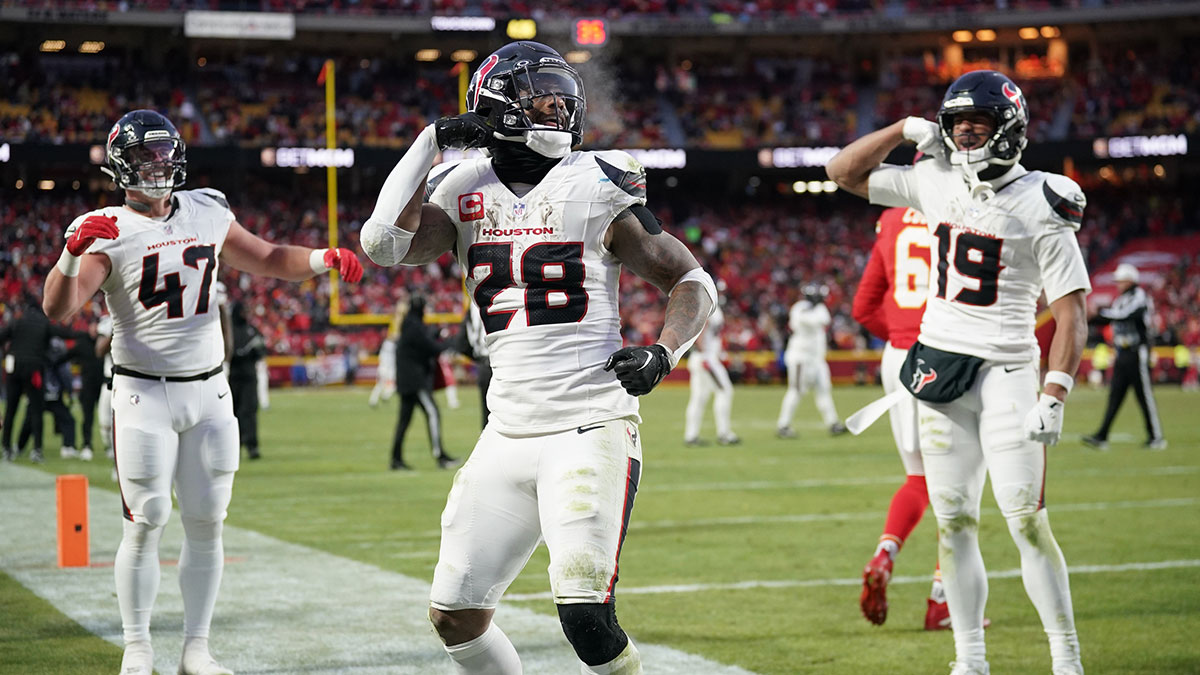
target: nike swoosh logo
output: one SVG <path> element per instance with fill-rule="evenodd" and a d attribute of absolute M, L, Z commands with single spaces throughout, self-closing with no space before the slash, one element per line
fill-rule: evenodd
<path fill-rule="evenodd" d="M 594 426 L 582 427 L 577 427 L 577 434 L 582 434 L 592 430 L 599 429 L 603 427 L 603 425 L 592 425 Z"/>
<path fill-rule="evenodd" d="M 1010 373 L 1023 368 L 1025 366 L 1017 366 L 1011 367 L 1005 366 L 1004 368 L 1004 372 L 1009 373 Z"/>
<path fill-rule="evenodd" d="M 653 354 L 647 353 L 645 362 L 637 369 L 639 370 L 643 369 L 648 366 L 653 358 Z"/>
<path fill-rule="evenodd" d="M 1039 420 L 1040 429 L 1038 430 L 1044 431 L 1045 429 L 1044 421 Z"/>
<path fill-rule="evenodd" d="M 227 391 L 226 392 L 219 394 L 218 393 L 218 398 L 221 399 L 222 399 L 231 392 Z"/>

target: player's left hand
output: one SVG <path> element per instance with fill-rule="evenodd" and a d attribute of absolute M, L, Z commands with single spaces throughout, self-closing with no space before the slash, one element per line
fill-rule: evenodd
<path fill-rule="evenodd" d="M 479 148 L 488 146 L 492 142 L 493 130 L 486 123 L 486 118 L 476 113 L 467 112 L 460 115 L 440 118 L 434 124 L 438 149 L 455 148 Z"/>
<path fill-rule="evenodd" d="M 1064 402 L 1051 395 L 1043 393 L 1036 404 L 1027 415 L 1024 421 L 1024 429 L 1028 439 L 1048 445 L 1055 445 L 1060 439 L 1063 423 Z"/>
<path fill-rule="evenodd" d="M 671 369 L 671 360 L 666 348 L 658 344 L 647 346 L 625 347 L 610 355 L 604 367 L 604 371 L 614 371 L 621 384 L 630 395 L 639 396 L 647 394 L 664 379 Z"/>
<path fill-rule="evenodd" d="M 340 276 L 343 280 L 353 283 L 357 282 L 363 277 L 363 267 L 353 252 L 346 248 L 326 249 L 324 256 L 324 264 L 330 269 L 337 269 Z"/>

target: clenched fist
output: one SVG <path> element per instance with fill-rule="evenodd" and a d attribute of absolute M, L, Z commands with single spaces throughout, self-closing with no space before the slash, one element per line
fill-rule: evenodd
<path fill-rule="evenodd" d="M 82 256 L 96 239 L 116 239 L 120 233 L 116 225 L 116 217 L 96 214 L 86 217 L 73 231 L 69 231 L 66 246 L 67 252 L 76 257 Z"/>
<path fill-rule="evenodd" d="M 327 269 L 336 269 L 343 280 L 353 283 L 359 282 L 363 275 L 363 267 L 353 252 L 345 248 L 331 248 L 324 251 L 323 262 Z"/>

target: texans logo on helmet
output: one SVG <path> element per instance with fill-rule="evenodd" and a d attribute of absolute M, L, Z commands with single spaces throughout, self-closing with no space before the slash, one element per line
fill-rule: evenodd
<path fill-rule="evenodd" d="M 1019 88 L 1005 81 L 1002 86 L 1002 92 L 1019 110 L 1023 109 L 1022 102 L 1022 93 Z"/>

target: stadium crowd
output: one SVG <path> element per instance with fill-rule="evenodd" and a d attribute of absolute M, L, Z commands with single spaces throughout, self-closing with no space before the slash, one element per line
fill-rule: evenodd
<path fill-rule="evenodd" d="M 596 147 L 660 147 L 739 148 L 778 145 L 837 145 L 908 114 L 927 116 L 938 107 L 948 74 L 946 63 L 919 55 L 894 57 L 865 74 L 850 62 L 817 57 L 731 59 L 707 57 L 666 65 L 637 56 L 622 57 L 619 65 L 600 59 L 582 65 L 585 79 L 602 90 L 590 99 L 585 145 Z M 176 121 L 188 144 L 195 146 L 323 146 L 325 142 L 325 91 L 315 83 L 324 61 L 314 57 L 280 53 L 206 57 L 202 66 L 178 53 L 169 54 L 156 69 L 127 67 L 146 60 L 133 53 L 48 58 L 19 54 L 0 61 L 0 84 L 9 95 L 0 104 L 0 136 L 13 143 L 102 143 L 113 119 L 132 107 L 158 108 Z M 1028 132 L 1031 142 L 1132 134 L 1191 133 L 1200 128 L 1200 70 L 1189 46 L 1176 53 L 1132 44 L 1099 48 L 1095 59 L 1074 61 L 1066 73 L 1058 73 L 1034 54 L 1017 62 L 1014 72 L 1036 114 Z M 457 79 L 446 66 L 367 57 L 338 62 L 338 143 L 343 146 L 402 147 L 431 119 L 457 112 Z"/>
<path fill-rule="evenodd" d="M 873 345 L 850 315 L 852 297 L 874 237 L 873 226 L 880 209 L 856 201 L 775 197 L 751 203 L 720 207 L 684 205 L 660 210 L 667 228 L 685 241 L 718 282 L 724 298 L 726 348 L 731 352 L 781 350 L 786 339 L 786 314 L 804 284 L 815 282 L 829 287 L 828 303 L 832 315 L 831 346 L 846 349 Z M 231 300 L 245 302 L 273 354 L 309 355 L 339 353 L 349 348 L 375 354 L 385 334 L 386 326 L 330 326 L 330 280 L 324 276 L 298 285 L 241 275 L 226 267 L 220 273 Z M 23 189 L 0 205 L 0 296 L 9 304 L 39 299 L 46 273 L 59 257 L 63 228 L 77 215 L 113 199 L 115 193 L 89 195 L 84 191 L 37 192 Z M 1098 270 L 1132 239 L 1189 234 L 1200 217 L 1200 200 L 1180 192 L 1137 185 L 1123 189 L 1091 190 L 1092 199 L 1079 239 L 1091 269 Z M 462 308 L 461 271 L 454 256 L 448 253 L 435 263 L 415 268 L 381 268 L 368 263 L 363 284 L 339 286 L 340 312 L 390 315 L 396 300 L 412 289 L 427 295 L 431 312 L 454 313 Z M 235 212 L 245 228 L 267 239 L 317 247 L 327 242 L 327 222 L 323 200 L 286 199 L 282 192 L 254 184 L 252 195 L 231 195 Z M 1200 255 L 1180 256 L 1176 264 L 1147 286 L 1158 309 L 1156 317 L 1160 343 L 1200 346 Z M 627 343 L 644 343 L 654 339 L 666 305 L 660 292 L 627 273 L 622 280 L 621 313 Z M 351 199 L 341 204 L 339 244 L 358 251 L 359 220 L 371 204 Z M 1128 199 L 1129 190 L 1139 190 L 1143 199 Z M 92 319 L 90 315 L 77 321 L 81 330 Z"/>
<path fill-rule="evenodd" d="M 997 0 L 983 3 L 957 0 L 798 0 L 621 0 L 614 2 L 586 0 L 565 6 L 550 0 L 120 0 L 61 0 L 52 4 L 56 7 L 90 11 L 169 10 L 227 10 L 352 15 L 400 15 L 463 14 L 493 16 L 526 16 L 541 19 L 567 11 L 570 16 L 589 17 L 603 16 L 612 19 L 650 15 L 658 17 L 704 19 L 720 21 L 737 20 L 855 16 L 881 12 L 892 18 L 913 14 L 940 14 L 1012 9 L 1042 10 L 1061 7 L 1125 5 L 1129 0 Z M 47 0 L 1 0 L 0 7 L 46 7 Z"/>

